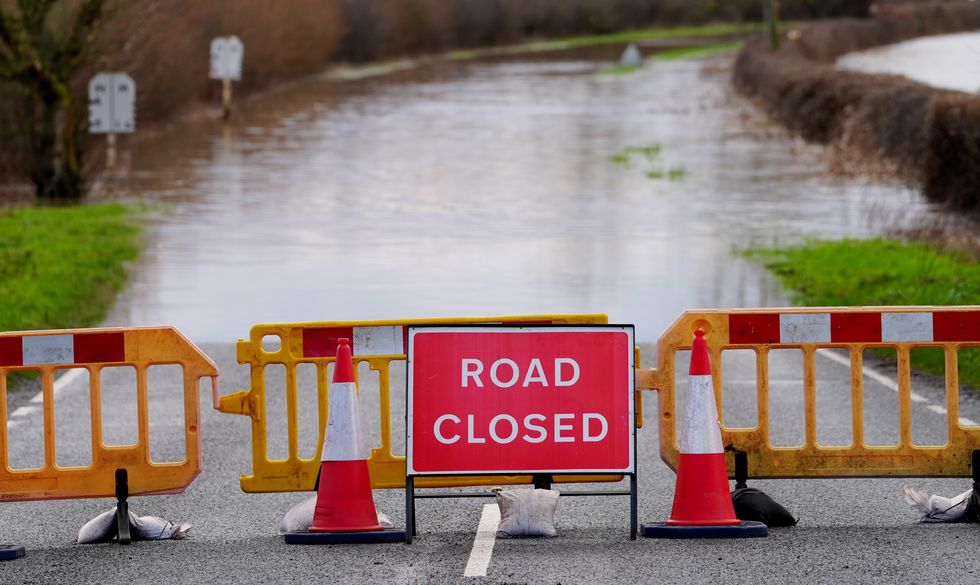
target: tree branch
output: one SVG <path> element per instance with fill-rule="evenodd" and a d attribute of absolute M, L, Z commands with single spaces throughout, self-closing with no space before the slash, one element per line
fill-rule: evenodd
<path fill-rule="evenodd" d="M 14 22 L 14 18 L 12 14 L 5 13 L 1 3 L 0 6 L 0 40 L 4 43 L 14 59 L 20 59 L 20 53 L 14 36 L 12 30 L 16 30 L 17 27 L 13 26 Z"/>
<path fill-rule="evenodd" d="M 85 0 L 79 9 L 69 38 L 55 55 L 55 65 L 59 71 L 70 74 L 87 45 L 90 36 L 101 17 L 104 0 Z"/>

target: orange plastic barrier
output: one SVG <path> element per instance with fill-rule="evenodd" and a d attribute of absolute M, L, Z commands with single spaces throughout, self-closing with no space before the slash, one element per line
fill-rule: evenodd
<path fill-rule="evenodd" d="M 676 439 L 675 393 L 675 353 L 690 349 L 692 336 L 697 329 L 704 329 L 710 355 L 715 396 L 721 413 L 723 382 L 722 353 L 728 350 L 750 350 L 755 352 L 755 364 L 758 424 L 751 428 L 731 428 L 722 422 L 722 436 L 730 478 L 735 476 L 735 452 L 746 453 L 748 475 L 755 478 L 851 477 L 970 477 L 972 452 L 980 449 L 980 426 L 965 425 L 959 418 L 958 354 L 962 349 L 980 347 L 980 307 L 878 307 L 687 311 L 667 329 L 658 342 L 658 368 L 637 371 L 637 388 L 659 392 L 660 444 L 661 458 L 675 470 L 679 455 Z M 910 353 L 914 348 L 941 348 L 945 357 L 945 400 L 941 408 L 947 413 L 948 441 L 942 446 L 919 446 L 912 441 Z M 800 447 L 773 446 L 770 441 L 769 386 L 769 353 L 774 349 L 799 348 L 803 357 L 804 442 Z M 897 354 L 898 440 L 894 446 L 866 445 L 863 413 L 863 351 L 868 348 L 890 348 Z M 817 439 L 817 392 L 815 358 L 819 350 L 847 349 L 850 357 L 836 357 L 850 366 L 852 443 L 845 446 L 819 446 Z"/>
<path fill-rule="evenodd" d="M 173 327 L 157 328 L 116 328 L 0 333 L 0 419 L 6 422 L 0 438 L 0 501 L 13 501 L 116 496 L 116 470 L 125 470 L 128 476 L 128 495 L 179 493 L 189 486 L 202 469 L 198 381 L 204 377 L 212 378 L 212 393 L 216 398 L 218 370 L 212 361 Z M 13 470 L 8 466 L 7 397 L 7 377 L 11 372 L 39 371 L 43 390 L 44 462 L 39 469 Z M 56 463 L 54 392 L 56 370 L 79 369 L 87 370 L 90 391 L 92 463 L 83 467 L 60 467 Z M 178 364 L 183 368 L 183 421 L 186 458 L 182 462 L 155 463 L 150 460 L 150 449 L 147 370 L 151 365 Z M 132 366 L 136 374 L 138 440 L 134 445 L 108 446 L 102 442 L 101 373 L 105 367 Z"/>

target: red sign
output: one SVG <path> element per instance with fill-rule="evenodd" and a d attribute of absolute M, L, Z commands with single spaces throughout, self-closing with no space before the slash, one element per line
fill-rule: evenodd
<path fill-rule="evenodd" d="M 414 327 L 409 330 L 407 456 L 410 475 L 441 475 L 491 473 L 633 472 L 634 466 L 634 347 L 632 326 L 496 327 Z"/>

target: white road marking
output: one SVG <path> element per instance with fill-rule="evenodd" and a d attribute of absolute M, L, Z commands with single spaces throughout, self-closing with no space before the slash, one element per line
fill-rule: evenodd
<path fill-rule="evenodd" d="M 862 366 L 862 375 L 896 392 L 899 390 L 898 383 L 890 378 L 873 370 L 866 367 Z M 851 364 L 850 358 L 839 355 L 827 349 L 818 349 L 816 353 L 832 361 L 850 368 Z M 921 403 L 928 402 L 927 398 L 913 391 L 909 393 L 912 402 Z"/>
<path fill-rule="evenodd" d="M 927 409 L 935 413 L 945 416 L 948 414 L 948 410 L 944 406 L 934 405 L 931 404 L 927 406 Z M 959 417 L 958 420 L 960 426 L 978 426 L 976 422 L 966 417 Z"/>
<path fill-rule="evenodd" d="M 862 366 L 862 371 L 863 375 L 896 392 L 898 391 L 898 383 L 875 371 L 869 369 Z M 849 368 L 850 366 L 850 359 L 839 355 L 826 349 L 818 349 L 816 353 Z M 948 414 L 947 408 L 939 405 L 929 404 L 925 407 L 933 412 L 944 416 Z M 980 424 L 967 417 L 958 417 L 959 426 L 980 426 Z M 910 395 L 912 402 L 929 402 L 926 398 L 912 391 Z"/>
<path fill-rule="evenodd" d="M 84 373 L 88 373 L 88 370 L 84 368 L 73 368 L 68 370 L 57 379 L 54 384 L 54 394 L 56 395 L 71 384 L 75 380 Z M 34 413 L 43 408 L 40 406 L 21 406 L 10 413 L 9 417 L 23 417 Z M 31 398 L 30 403 L 36 405 L 42 405 L 44 400 L 43 390 Z M 6 429 L 8 429 L 18 426 L 23 421 L 7 419 Z"/>
<path fill-rule="evenodd" d="M 26 416 L 40 409 L 36 406 L 23 406 L 19 407 L 12 412 L 10 416 L 13 417 Z"/>
<path fill-rule="evenodd" d="M 802 386 L 803 382 L 802 378 L 798 379 L 770 379 L 768 382 L 769 386 L 780 385 L 797 385 Z M 750 385 L 754 386 L 758 384 L 755 379 L 741 380 L 736 380 L 724 379 L 722 384 L 729 385 Z"/>
<path fill-rule="evenodd" d="M 87 374 L 88 370 L 84 368 L 70 368 L 54 382 L 54 394 L 56 395 L 72 383 L 72 382 L 83 374 Z M 43 392 L 39 392 L 29 401 L 32 403 L 38 404 L 43 403 L 44 397 Z"/>
<path fill-rule="evenodd" d="M 474 542 L 464 573 L 464 577 L 479 577 L 486 576 L 494 545 L 498 526 L 500 521 L 499 506 L 495 503 L 484 505 Z"/>

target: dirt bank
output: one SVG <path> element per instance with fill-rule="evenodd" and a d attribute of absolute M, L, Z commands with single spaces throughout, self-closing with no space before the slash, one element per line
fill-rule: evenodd
<path fill-rule="evenodd" d="M 833 148 L 833 162 L 840 168 L 897 177 L 920 186 L 928 199 L 968 211 L 980 211 L 980 96 L 932 88 L 897 76 L 867 74 L 837 70 L 832 64 L 843 53 L 894 43 L 920 36 L 980 29 L 980 5 L 969 3 L 948 4 L 893 7 L 869 20 L 844 19 L 807 24 L 788 34 L 780 51 L 772 51 L 762 37 L 749 42 L 738 57 L 733 75 L 736 89 L 753 98 L 779 122 L 806 140 L 827 144 Z"/>

